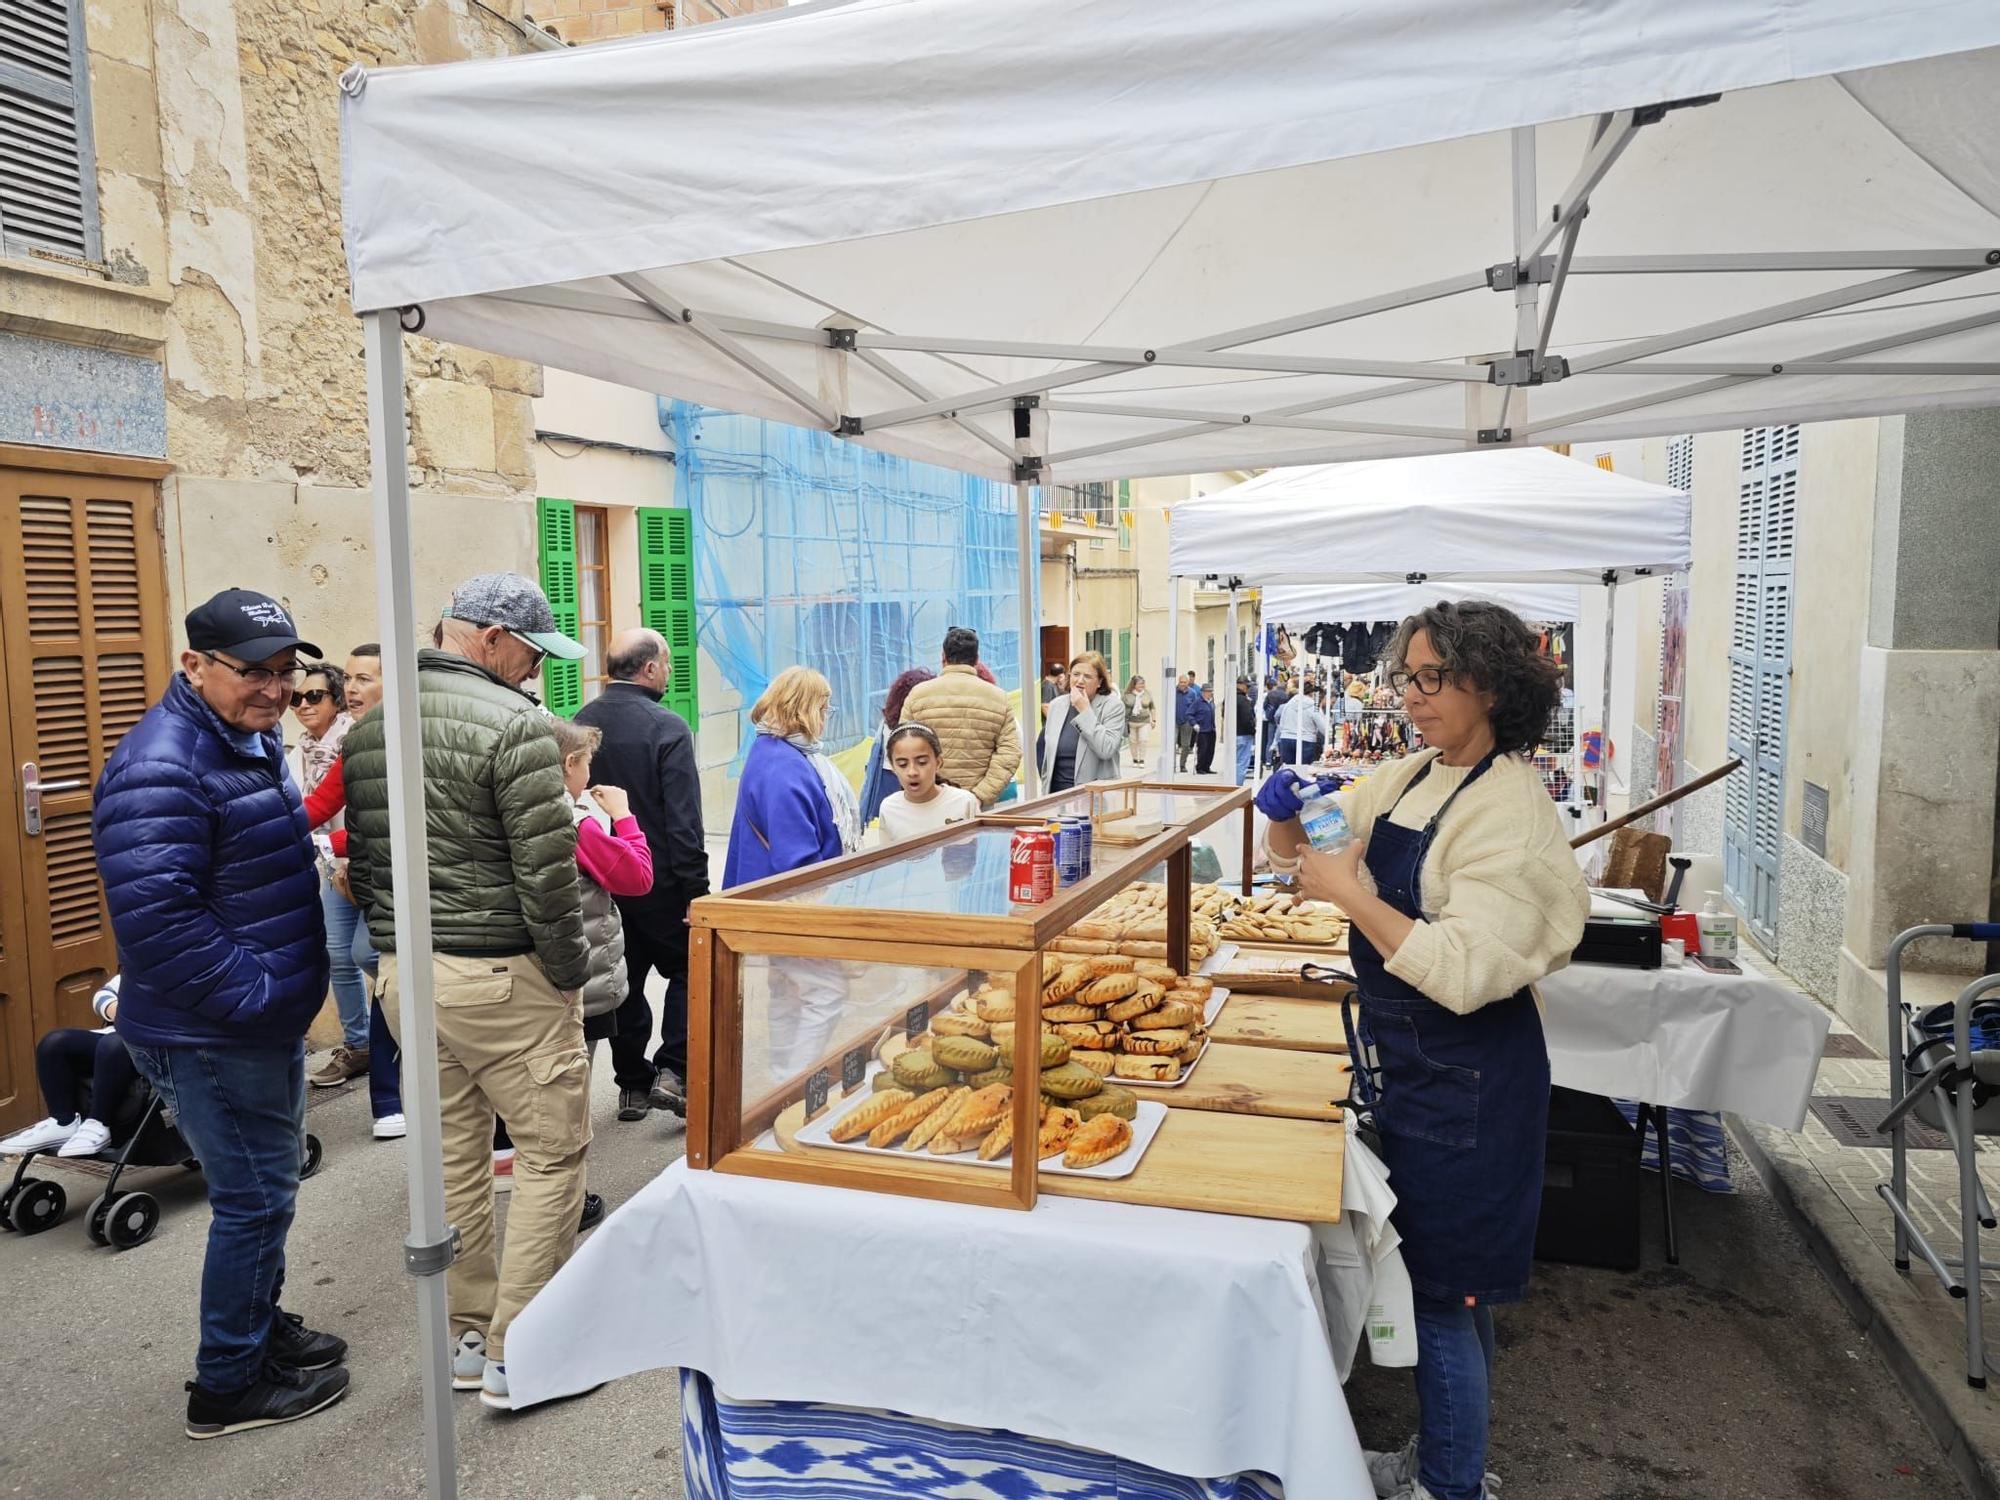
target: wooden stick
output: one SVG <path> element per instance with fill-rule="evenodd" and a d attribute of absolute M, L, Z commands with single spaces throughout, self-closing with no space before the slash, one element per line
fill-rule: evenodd
<path fill-rule="evenodd" d="M 1742 768 L 1745 762 L 1736 758 L 1690 782 L 1649 801 L 1630 811 L 1570 840 L 1573 849 L 1585 846 L 1678 801 Z"/>

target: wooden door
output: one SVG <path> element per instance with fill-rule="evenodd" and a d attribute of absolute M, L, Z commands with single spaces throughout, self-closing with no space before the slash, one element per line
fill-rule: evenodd
<path fill-rule="evenodd" d="M 0 466 L 0 703 L 4 703 L 5 791 L 0 796 L 0 1043 L 0 1129 L 31 1122 L 43 1113 L 32 1065 L 35 1039 L 55 1025 L 96 1025 L 89 1007 L 91 993 L 118 965 L 91 842 L 92 788 L 114 746 L 164 690 L 170 666 L 158 493 L 150 479 Z M 41 787 L 39 828 L 31 825 L 28 765 Z"/>

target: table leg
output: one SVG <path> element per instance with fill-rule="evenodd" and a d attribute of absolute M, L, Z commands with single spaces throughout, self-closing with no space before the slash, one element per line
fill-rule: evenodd
<path fill-rule="evenodd" d="M 1650 1105 L 1658 1145 L 1659 1167 L 1667 1264 L 1678 1266 L 1679 1262 L 1677 1238 L 1672 1206 L 1672 1158 L 1668 1124 L 1668 1112 L 1665 1106 Z"/>

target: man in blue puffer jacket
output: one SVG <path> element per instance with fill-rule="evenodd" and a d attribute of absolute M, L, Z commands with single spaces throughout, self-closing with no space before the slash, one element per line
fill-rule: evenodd
<path fill-rule="evenodd" d="M 208 1179 L 212 1218 L 202 1281 L 196 1380 L 188 1385 L 187 1434 L 205 1438 L 296 1419 L 331 1405 L 348 1389 L 344 1340 L 313 1331 L 278 1306 L 302 1160 L 304 1033 L 327 997 L 328 971 L 318 877 L 303 804 L 285 766 L 278 724 L 300 675 L 299 654 L 318 657 L 281 604 L 262 594 L 232 588 L 187 615 L 187 648 L 165 695 L 118 744 L 96 787 L 92 832 L 123 974 L 118 1030 L 139 1070 L 160 1093 Z"/>

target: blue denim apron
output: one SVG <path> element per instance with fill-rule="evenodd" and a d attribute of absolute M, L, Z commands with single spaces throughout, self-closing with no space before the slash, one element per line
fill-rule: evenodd
<path fill-rule="evenodd" d="M 1382 955 L 1356 926 L 1352 931 L 1351 956 L 1359 988 L 1360 1034 L 1349 1024 L 1350 1051 L 1362 1104 L 1371 1107 L 1398 1204 L 1392 1215 L 1415 1292 L 1435 1298 L 1503 1302 L 1521 1300 L 1527 1287 L 1541 1200 L 1550 1074 L 1540 1015 L 1528 989 L 1460 1017 L 1387 972 Z M 1492 765 L 1489 754 L 1421 830 L 1400 827 L 1383 814 L 1372 825 L 1365 861 L 1381 900 L 1421 923 L 1420 872 L 1440 824 L 1459 795 Z M 1405 796 L 1429 774 L 1429 763 L 1404 788 Z M 1367 1070 L 1362 1043 L 1372 1050 L 1375 1067 Z"/>

